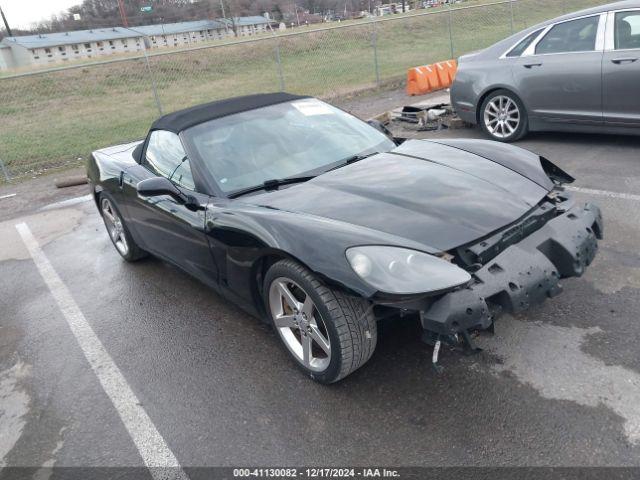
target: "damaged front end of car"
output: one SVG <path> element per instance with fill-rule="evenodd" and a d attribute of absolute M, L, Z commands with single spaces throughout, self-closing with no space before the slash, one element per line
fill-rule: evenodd
<path fill-rule="evenodd" d="M 527 215 L 500 231 L 446 253 L 446 258 L 471 274 L 471 280 L 464 285 L 439 296 L 423 298 L 415 306 L 409 306 L 405 311 L 417 308 L 423 330 L 423 341 L 434 347 L 433 364 L 438 371 L 438 353 L 442 343 L 456 348 L 468 354 L 478 351 L 472 338 L 477 331 L 493 332 L 495 320 L 503 313 L 519 313 L 562 292 L 561 279 L 581 276 L 594 259 L 598 248 L 597 240 L 603 238 L 602 216 L 599 207 L 591 203 L 579 204 L 558 186 Z"/>

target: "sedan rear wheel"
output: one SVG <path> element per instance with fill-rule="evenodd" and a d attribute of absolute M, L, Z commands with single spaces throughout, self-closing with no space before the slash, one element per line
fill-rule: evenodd
<path fill-rule="evenodd" d="M 266 274 L 264 288 L 266 306 L 277 334 L 288 352 L 302 370 L 315 380 L 324 383 L 330 383 L 340 380 L 361 366 L 372 356 L 377 340 L 377 330 L 375 320 L 369 302 L 361 298 L 351 296 L 325 285 L 310 272 L 299 264 L 291 260 L 283 260 L 274 264 Z"/>
<path fill-rule="evenodd" d="M 489 95 L 485 100 L 481 108 L 482 115 L 481 122 L 483 130 L 495 140 L 506 142 L 511 142 L 517 140 L 527 133 L 528 123 L 526 113 L 521 101 L 515 95 L 508 91 L 504 90 L 499 90 Z"/>

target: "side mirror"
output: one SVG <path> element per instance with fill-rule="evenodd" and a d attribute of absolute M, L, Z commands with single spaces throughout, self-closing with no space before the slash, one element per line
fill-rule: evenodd
<path fill-rule="evenodd" d="M 168 195 L 175 199 L 179 203 L 183 204 L 187 202 L 187 196 L 180 191 L 171 181 L 164 177 L 157 177 L 149 178 L 141 181 L 138 183 L 136 188 L 138 193 L 142 196 L 149 197 L 165 195 Z"/>
<path fill-rule="evenodd" d="M 190 210 L 195 211 L 205 209 L 194 196 L 187 195 L 180 190 L 176 185 L 166 178 L 158 176 L 140 181 L 136 187 L 138 194 L 142 196 L 149 197 L 165 195 L 169 195 L 177 202 L 183 205 Z"/>

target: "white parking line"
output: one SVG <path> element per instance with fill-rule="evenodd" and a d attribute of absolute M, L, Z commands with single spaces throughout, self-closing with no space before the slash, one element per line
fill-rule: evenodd
<path fill-rule="evenodd" d="M 117 366 L 89 324 L 67 288 L 45 255 L 26 223 L 20 223 L 15 226 L 30 254 L 38 270 L 59 307 L 90 365 L 113 404 L 150 472 L 155 480 L 166 479 L 177 479 L 186 480 L 188 477 L 135 395 Z"/>
<path fill-rule="evenodd" d="M 88 194 L 83 196 L 77 197 L 53 203 L 45 206 L 40 209 L 44 211 L 59 208 L 65 207 L 89 201 L 92 199 L 92 195 Z"/>
<path fill-rule="evenodd" d="M 586 194 L 602 196 L 606 196 L 606 197 L 623 199 L 627 200 L 640 201 L 640 195 L 624 193 L 613 192 L 609 191 L 585 188 L 579 187 L 567 186 L 566 189 L 568 190 Z"/>

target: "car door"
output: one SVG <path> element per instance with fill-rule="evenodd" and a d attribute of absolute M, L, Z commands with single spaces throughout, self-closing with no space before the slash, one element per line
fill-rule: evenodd
<path fill-rule="evenodd" d="M 603 59 L 603 97 L 604 119 L 606 125 L 615 126 L 640 126 L 640 9 L 634 9 L 612 12 L 608 14 L 605 47 Z"/>
<path fill-rule="evenodd" d="M 178 135 L 164 130 L 155 130 L 150 133 L 140 159 L 140 164 L 123 171 L 122 186 L 127 199 L 126 206 L 130 220 L 131 233 L 142 248 L 176 264 L 207 284 L 217 287 L 217 269 L 205 233 L 205 207 L 195 211 L 187 207 L 168 195 L 147 197 L 139 195 L 135 186 L 142 180 L 156 176 L 163 176 L 170 179 L 184 194 L 193 196 L 203 205 L 207 205 L 210 196 L 197 192 L 189 160 Z"/>
<path fill-rule="evenodd" d="M 602 124 L 602 61 L 604 42 L 605 14 L 598 14 L 561 22 L 548 26 L 542 36 L 532 43 L 514 65 L 512 70 L 516 87 L 527 108 L 529 116 L 534 120 L 583 124 Z"/>

